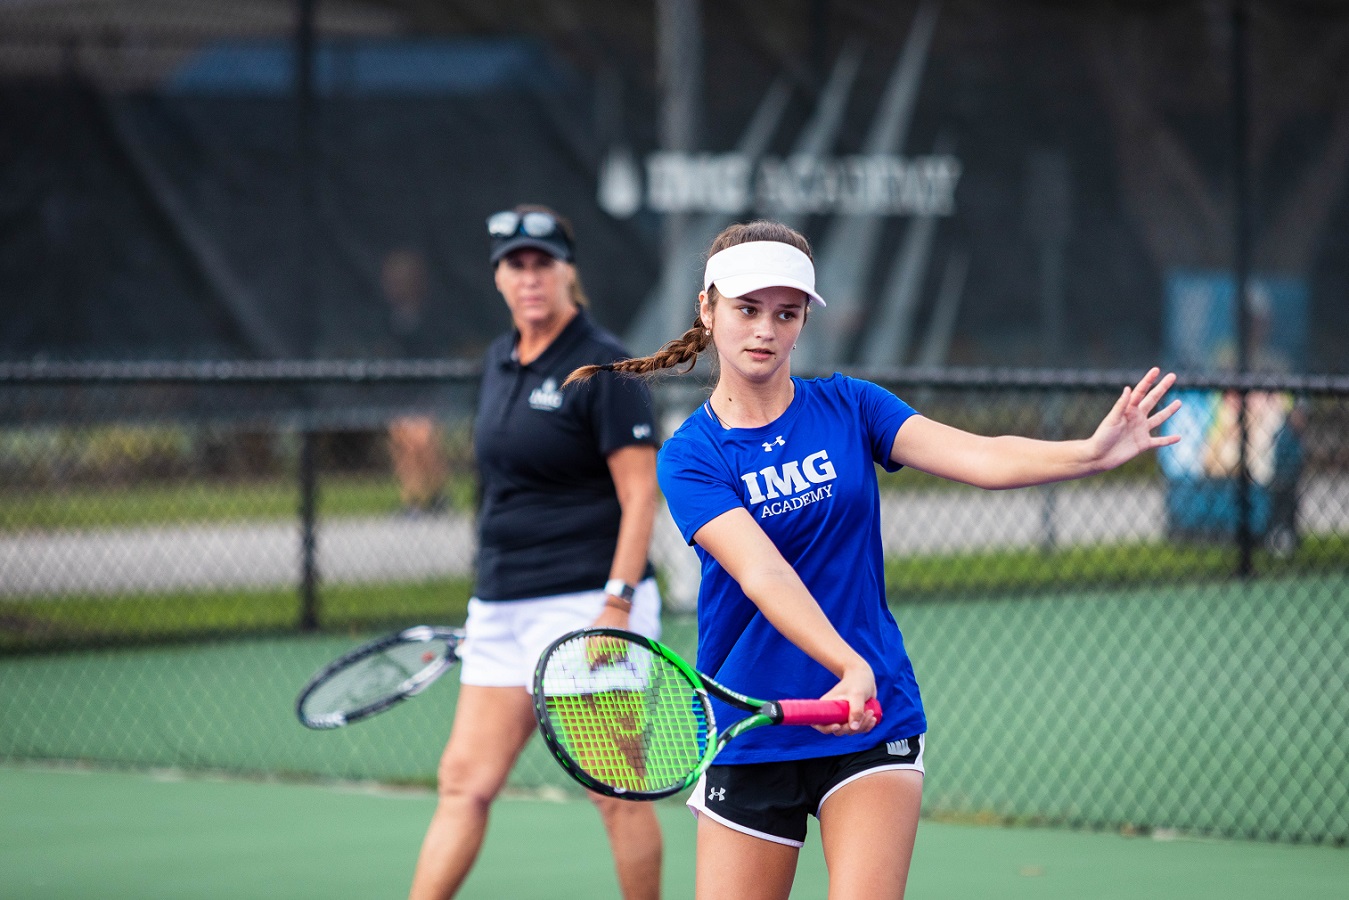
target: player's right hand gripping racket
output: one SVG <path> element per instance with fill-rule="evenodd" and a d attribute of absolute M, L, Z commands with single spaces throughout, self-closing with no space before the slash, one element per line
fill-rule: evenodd
<path fill-rule="evenodd" d="M 562 636 L 544 652 L 535 670 L 533 706 L 542 734 L 556 761 L 580 784 L 599 793 L 631 800 L 653 800 L 674 794 L 693 785 L 729 741 L 751 729 L 767 725 L 841 724 L 848 720 L 848 703 L 843 700 L 758 700 L 737 693 L 701 674 L 663 644 L 632 632 L 609 628 L 584 628 Z M 753 713 L 718 733 L 710 697 Z M 866 704 L 879 721 L 882 712 L 874 698 Z"/>
<path fill-rule="evenodd" d="M 296 714 L 303 725 L 314 729 L 333 729 L 375 715 L 424 690 L 458 661 L 458 649 L 463 639 L 462 629 L 437 626 L 419 625 L 370 641 L 340 656 L 312 676 L 301 691 L 296 702 Z"/>

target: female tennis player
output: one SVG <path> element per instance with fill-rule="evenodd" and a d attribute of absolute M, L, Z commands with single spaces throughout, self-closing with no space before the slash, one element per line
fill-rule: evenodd
<path fill-rule="evenodd" d="M 638 375 L 697 361 L 698 354 L 714 348 L 720 369 L 711 396 L 661 448 L 658 477 L 674 519 L 702 560 L 697 668 L 736 690 L 756 696 L 845 698 L 852 712 L 847 725 L 752 730 L 729 744 L 696 787 L 688 804 L 698 815 L 696 891 L 699 898 L 788 898 L 809 815 L 817 815 L 833 898 L 902 898 L 916 834 L 924 768 L 926 721 L 913 669 L 885 597 L 876 463 L 891 472 L 905 466 L 988 489 L 1005 489 L 1077 478 L 1106 470 L 1177 439 L 1152 433 L 1179 405 L 1153 412 L 1175 378 L 1153 370 L 1123 393 L 1090 438 L 1053 442 L 1011 436 L 983 437 L 932 421 L 877 385 L 840 375 L 808 380 L 791 377 L 791 353 L 809 313 L 826 302 L 817 292 L 809 245 L 799 233 L 781 224 L 760 221 L 726 228 L 711 245 L 694 327 L 653 355 L 601 367 Z M 714 710 L 720 727 L 745 715 L 719 703 Z M 874 696 L 884 711 L 879 723 L 862 705 Z M 574 373 L 580 380 L 599 370 L 593 366 Z"/>
<path fill-rule="evenodd" d="M 461 686 L 451 733 L 438 770 L 439 800 L 420 852 L 410 896 L 419 899 L 452 897 L 466 878 L 483 841 L 490 808 L 535 726 L 529 691 L 537 658 L 558 635 L 593 624 L 658 636 L 660 600 L 647 554 L 658 496 L 653 412 L 648 389 L 641 381 L 607 374 L 586 385 L 560 390 L 566 375 L 584 363 L 608 363 L 627 355 L 620 343 L 591 320 L 576 268 L 572 227 L 547 207 L 524 205 L 492 215 L 488 223 L 495 280 L 515 327 L 487 350 L 475 428 L 475 451 L 480 474 L 479 545 L 474 596 L 470 600 L 461 655 Z M 630 900 L 659 897 L 662 838 L 652 807 L 593 795 L 611 843 L 621 894 Z"/>

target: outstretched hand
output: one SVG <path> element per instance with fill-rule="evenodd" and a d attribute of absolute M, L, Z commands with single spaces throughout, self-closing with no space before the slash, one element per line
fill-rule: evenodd
<path fill-rule="evenodd" d="M 1160 370 L 1153 366 L 1135 386 L 1124 388 L 1123 393 L 1088 441 L 1099 472 L 1112 469 L 1146 452 L 1177 443 L 1181 435 L 1158 435 L 1153 432 L 1170 418 L 1181 406 L 1181 401 L 1175 400 L 1160 410 L 1156 410 L 1158 404 L 1174 384 L 1177 376 L 1171 372 L 1158 380 Z"/>

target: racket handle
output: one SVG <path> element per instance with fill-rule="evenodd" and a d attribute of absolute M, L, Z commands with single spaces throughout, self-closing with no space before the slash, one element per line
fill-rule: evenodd
<path fill-rule="evenodd" d="M 781 711 L 779 724 L 798 725 L 822 725 L 847 723 L 849 716 L 849 707 L 846 700 L 836 699 L 834 700 L 781 700 L 775 702 Z M 866 701 L 866 708 L 872 712 L 878 723 L 882 717 L 882 710 L 878 702 L 873 698 Z"/>

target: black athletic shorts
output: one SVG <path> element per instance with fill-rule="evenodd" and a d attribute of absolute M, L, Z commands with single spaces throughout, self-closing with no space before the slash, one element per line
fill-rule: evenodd
<path fill-rule="evenodd" d="M 706 814 L 719 823 L 746 834 L 778 843 L 799 847 L 805 842 L 808 815 L 818 816 L 823 803 L 835 790 L 850 782 L 876 772 L 895 770 L 924 771 L 923 757 L 925 734 L 884 743 L 867 750 L 843 755 L 792 761 L 733 765 L 712 765 L 696 785 L 687 805 L 697 815 Z"/>

